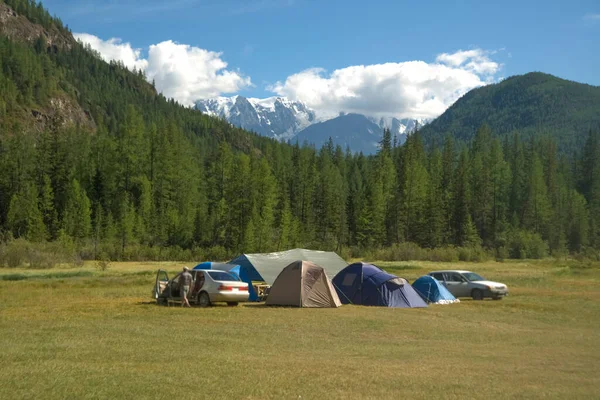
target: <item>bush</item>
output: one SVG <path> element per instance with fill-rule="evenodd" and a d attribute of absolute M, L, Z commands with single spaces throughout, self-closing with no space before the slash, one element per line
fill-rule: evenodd
<path fill-rule="evenodd" d="M 511 256 L 509 254 L 509 250 L 506 246 L 502 246 L 496 249 L 496 261 L 503 261 Z"/>
<path fill-rule="evenodd" d="M 586 247 L 581 249 L 581 251 L 574 257 L 579 261 L 600 261 L 600 251 L 590 247 Z"/>
<path fill-rule="evenodd" d="M 469 262 L 481 262 L 486 260 L 490 258 L 488 253 L 480 246 L 475 246 L 473 247 L 464 247 L 458 248 L 459 254 L 459 260 Z"/>
<path fill-rule="evenodd" d="M 229 259 L 227 250 L 224 247 L 220 246 L 214 246 L 206 250 L 205 255 L 206 260 L 217 261 Z"/>
<path fill-rule="evenodd" d="M 447 247 L 435 248 L 430 250 L 430 254 L 429 259 L 431 261 L 444 262 L 455 262 L 459 261 L 459 252 L 455 247 Z"/>
<path fill-rule="evenodd" d="M 390 247 L 376 251 L 374 255 L 376 260 L 391 261 L 398 261 L 421 260 L 425 258 L 425 254 L 426 250 L 422 249 L 418 245 L 414 243 L 406 242 L 407 243 L 395 244 Z"/>
<path fill-rule="evenodd" d="M 76 253 L 70 245 L 65 246 L 64 242 L 31 243 L 21 238 L 0 244 L 0 266 L 12 268 L 23 267 L 42 269 L 52 268 L 59 264 L 68 264 L 78 266 L 83 266 L 83 261 L 77 252 Z"/>
<path fill-rule="evenodd" d="M 543 240 L 539 234 L 527 231 L 517 231 L 511 235 L 508 252 L 511 258 L 516 258 L 523 259 L 527 258 L 538 259 L 546 257 L 548 254 L 548 244 Z"/>
<path fill-rule="evenodd" d="M 110 259 L 106 253 L 102 253 L 99 257 L 99 258 L 96 262 L 96 268 L 102 271 L 105 271 L 109 269 L 111 265 L 111 263 Z"/>

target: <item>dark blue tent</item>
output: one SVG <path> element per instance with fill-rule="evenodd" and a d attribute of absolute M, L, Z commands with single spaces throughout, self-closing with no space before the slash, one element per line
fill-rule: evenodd
<path fill-rule="evenodd" d="M 448 290 L 447 288 L 436 279 L 431 276 L 423 276 L 413 282 L 412 286 L 428 303 L 445 304 L 459 302 Z"/>
<path fill-rule="evenodd" d="M 428 307 L 425 302 L 406 280 L 385 272 L 373 265 L 360 262 L 349 265 L 342 270 L 334 277 L 332 282 L 337 292 L 342 303 L 349 304 L 394 307 L 405 308 Z"/>

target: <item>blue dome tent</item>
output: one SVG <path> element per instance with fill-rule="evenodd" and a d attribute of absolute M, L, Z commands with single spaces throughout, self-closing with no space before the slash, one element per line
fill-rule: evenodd
<path fill-rule="evenodd" d="M 436 279 L 431 276 L 422 276 L 413 282 L 412 286 L 427 302 L 437 304 L 447 304 L 461 302 L 457 299 L 448 291 L 448 289 Z"/>
<path fill-rule="evenodd" d="M 209 269 L 227 271 L 231 268 L 231 265 L 224 263 L 213 262 L 207 261 L 209 262 L 203 262 L 196 265 L 193 269 L 196 270 L 205 269 Z"/>
<path fill-rule="evenodd" d="M 260 288 L 260 286 L 267 286 L 265 285 L 256 285 L 256 283 L 265 283 L 264 279 L 252 265 L 229 265 L 230 267 L 229 271 L 238 275 L 240 279 L 244 282 L 248 283 L 249 293 L 249 301 L 261 301 L 265 295 L 257 292 L 257 288 Z"/>
<path fill-rule="evenodd" d="M 338 273 L 334 278 L 332 282 L 337 292 L 342 303 L 347 304 L 409 308 L 428 307 L 425 302 L 406 280 L 385 272 L 373 265 L 360 262 L 349 265 Z"/>

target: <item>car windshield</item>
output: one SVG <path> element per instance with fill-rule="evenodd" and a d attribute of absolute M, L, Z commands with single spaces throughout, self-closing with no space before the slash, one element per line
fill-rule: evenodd
<path fill-rule="evenodd" d="M 240 279 L 236 276 L 233 274 L 227 272 L 219 271 L 208 271 L 208 273 L 213 280 L 220 281 L 239 281 Z"/>
<path fill-rule="evenodd" d="M 479 275 L 475 273 L 471 272 L 467 272 L 462 274 L 468 281 L 484 281 L 485 279 Z"/>

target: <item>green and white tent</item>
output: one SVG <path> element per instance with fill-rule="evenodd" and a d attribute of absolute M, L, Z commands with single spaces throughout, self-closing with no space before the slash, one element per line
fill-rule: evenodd
<path fill-rule="evenodd" d="M 265 282 L 272 284 L 283 269 L 290 264 L 296 261 L 309 261 L 323 268 L 329 279 L 333 278 L 336 274 L 348 265 L 341 257 L 334 252 L 320 251 L 301 249 L 294 249 L 281 252 L 269 253 L 242 254 L 228 263 L 230 264 L 239 265 L 243 268 L 253 268 L 261 275 Z"/>

